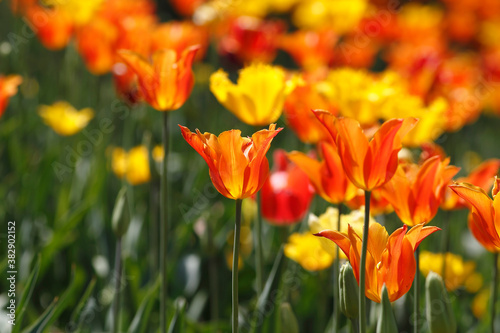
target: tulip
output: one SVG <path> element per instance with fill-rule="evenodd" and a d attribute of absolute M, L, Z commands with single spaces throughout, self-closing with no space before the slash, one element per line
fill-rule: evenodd
<path fill-rule="evenodd" d="M 154 108 L 159 111 L 169 111 L 178 109 L 184 104 L 192 90 L 194 83 L 194 78 L 191 66 L 199 46 L 188 47 L 180 56 L 173 50 L 159 50 L 152 55 L 152 64 L 138 54 L 127 50 L 120 50 L 118 53 L 125 63 L 137 74 L 140 91 L 145 100 Z"/>
<path fill-rule="evenodd" d="M 228 75 L 224 71 L 220 70 L 211 75 L 210 80 L 210 89 L 220 103 L 244 122 L 250 125 L 257 126 L 266 125 L 276 121 L 281 116 L 285 98 L 295 87 L 295 83 L 291 80 L 287 80 L 284 72 L 281 68 L 273 66 L 261 64 L 253 64 L 242 69 L 236 85 L 229 80 Z"/>
<path fill-rule="evenodd" d="M 299 168 L 295 165 L 287 161 L 286 154 L 283 150 L 276 150 L 274 153 L 275 170 L 270 175 L 264 184 L 260 195 L 262 216 L 268 220 L 271 224 L 280 225 L 289 225 L 301 221 L 307 212 L 314 192 L 307 175 Z"/>
<path fill-rule="evenodd" d="M 295 151 L 288 154 L 288 158 L 307 174 L 315 190 L 322 198 L 331 203 L 339 204 L 352 199 L 356 193 L 356 188 L 352 182 L 346 177 L 342 164 L 341 158 L 338 153 L 336 147 L 330 143 L 322 142 L 319 146 L 323 160 L 319 161 L 310 157 L 303 153 Z"/>
<path fill-rule="evenodd" d="M 300 264 L 303 268 L 309 271 L 317 271 L 325 269 L 332 265 L 334 257 L 324 250 L 319 239 L 309 232 L 305 232 L 303 233 L 294 233 L 288 238 L 288 242 L 285 244 L 284 251 L 285 256 Z"/>
<path fill-rule="evenodd" d="M 500 168 L 500 159 L 489 159 L 482 163 L 473 170 L 470 173 L 467 177 L 457 178 L 456 183 L 468 183 L 479 187 L 486 191 L 490 190 L 493 184 L 494 177 Z M 455 210 L 467 208 L 467 204 L 465 200 L 459 196 L 453 194 L 451 188 L 447 188 L 447 191 L 445 195 L 445 200 L 440 207 L 446 210 Z"/>
<path fill-rule="evenodd" d="M 249 16 L 240 16 L 230 21 L 227 33 L 221 38 L 218 46 L 219 52 L 223 55 L 227 55 L 234 58 L 240 63 L 247 64 L 254 62 L 269 63 L 276 57 L 277 49 L 277 41 L 280 35 L 285 31 L 286 27 L 285 23 L 280 20 L 265 20 Z"/>
<path fill-rule="evenodd" d="M 22 77 L 18 75 L 0 76 L 0 117 L 2 116 L 7 107 L 10 97 L 14 96 L 17 92 L 17 88 L 22 82 Z"/>
<path fill-rule="evenodd" d="M 70 13 L 58 7 L 50 8 L 45 8 L 41 6 L 36 5 L 29 7 L 26 13 L 27 19 L 43 45 L 48 49 L 53 50 L 59 50 L 64 48 L 69 42 L 73 34 L 74 28 L 74 23 L 71 17 Z"/>
<path fill-rule="evenodd" d="M 381 186 L 390 181 L 396 172 L 398 165 L 397 153 L 402 149 L 402 138 L 417 124 L 417 119 L 413 118 L 397 119 L 392 119 L 385 122 L 377 131 L 371 140 L 368 139 L 356 120 L 349 118 L 337 118 L 327 111 L 315 110 L 315 114 L 331 134 L 332 138 L 337 143 L 339 155 L 348 178 L 358 187 L 366 191 L 370 191 Z"/>
<path fill-rule="evenodd" d="M 74 135 L 86 127 L 89 122 L 94 116 L 93 110 L 89 108 L 85 108 L 79 111 L 78 111 L 70 104 L 64 101 L 59 101 L 50 106 L 43 105 L 39 107 L 38 113 L 42 118 L 45 124 L 49 125 L 58 135 L 67 136 Z"/>
<path fill-rule="evenodd" d="M 368 253 L 366 267 L 366 273 L 365 296 L 377 303 L 381 302 L 382 285 L 386 284 L 389 300 L 392 302 L 398 299 L 409 291 L 412 284 L 416 269 L 414 252 L 422 240 L 440 228 L 434 227 L 424 227 L 422 223 L 412 228 L 407 232 L 408 227 L 406 225 L 398 229 L 389 236 L 385 228 L 377 223 L 372 223 L 369 228 L 368 245 Z M 360 282 L 360 257 L 362 238 L 349 226 L 347 234 L 332 230 L 325 230 L 314 235 L 327 238 L 336 243 L 349 259 L 357 281 Z"/>
<path fill-rule="evenodd" d="M 500 196 L 497 195 L 500 189 L 500 180 L 495 176 L 492 192 L 493 199 L 489 198 L 485 191 L 481 188 L 467 183 L 461 183 L 450 185 L 450 188 L 458 195 L 470 204 L 470 211 L 468 222 L 469 228 L 476 239 L 489 251 L 493 253 L 493 274 L 491 292 L 491 317 L 490 325 L 491 333 L 496 332 L 494 327 L 496 311 L 496 300 L 498 280 L 498 260 L 500 249 L 500 238 L 499 231 L 497 227 L 500 213 Z"/>
<path fill-rule="evenodd" d="M 205 160 L 209 166 L 210 176 L 215 187 L 221 194 L 231 199 L 243 199 L 251 196 L 257 193 L 262 187 L 268 176 L 269 172 L 268 160 L 265 155 L 270 147 L 271 141 L 283 128 L 276 129 L 276 124 L 271 124 L 268 130 L 262 130 L 257 132 L 250 138 L 241 138 L 241 130 L 232 130 L 221 133 L 218 137 L 210 133 L 202 133 L 197 130 L 194 134 L 186 127 L 179 125 L 184 138 Z"/>
<path fill-rule="evenodd" d="M 112 169 L 118 178 L 124 178 L 132 185 L 137 185 L 145 183 L 149 181 L 151 177 L 149 162 L 149 156 L 147 148 L 144 146 L 138 146 L 131 149 L 127 152 L 121 148 L 114 148 L 112 151 Z"/>
<path fill-rule="evenodd" d="M 210 133 L 201 134 L 198 130 L 193 134 L 188 128 L 179 125 L 184 138 L 204 159 L 208 163 L 210 176 L 215 187 L 221 194 L 231 199 L 235 199 L 236 205 L 236 218 L 233 247 L 232 282 L 232 325 L 233 333 L 238 331 L 238 268 L 238 264 L 240 241 L 241 217 L 242 199 L 249 197 L 257 193 L 264 184 L 269 174 L 269 168 L 268 161 L 265 155 L 269 149 L 272 140 L 283 128 L 276 129 L 276 124 L 271 124 L 268 130 L 262 130 L 253 134 L 252 138 L 242 138 L 240 130 L 232 130 L 221 133 L 218 137 Z"/>
<path fill-rule="evenodd" d="M 381 188 L 382 195 L 390 202 L 401 221 L 409 226 L 414 226 L 422 223 L 427 224 L 434 218 L 440 205 L 444 198 L 444 193 L 446 187 L 453 177 L 460 169 L 454 166 L 449 166 L 449 158 L 442 161 L 437 155 L 424 162 L 422 166 L 411 164 L 404 165 L 400 164 L 394 177 Z"/>

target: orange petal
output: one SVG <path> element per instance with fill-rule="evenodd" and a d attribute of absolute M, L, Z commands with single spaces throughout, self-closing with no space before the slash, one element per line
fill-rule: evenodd
<path fill-rule="evenodd" d="M 433 226 L 425 226 L 425 228 L 423 222 L 422 224 L 417 225 L 413 227 L 406 233 L 406 237 L 410 242 L 414 250 L 416 250 L 419 245 L 423 239 L 424 239 L 431 234 L 441 229 L 437 227 Z"/>

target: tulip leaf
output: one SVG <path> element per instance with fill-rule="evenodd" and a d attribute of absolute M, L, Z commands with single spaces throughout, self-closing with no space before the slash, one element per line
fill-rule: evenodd
<path fill-rule="evenodd" d="M 31 272 L 26 284 L 20 300 L 16 312 L 16 322 L 19 324 L 13 326 L 12 333 L 17 333 L 20 329 L 22 324 L 22 320 L 26 309 L 28 300 L 30 299 L 34 289 L 35 284 L 37 280 L 39 274 L 41 263 L 41 255 L 39 255 L 35 265 Z"/>
<path fill-rule="evenodd" d="M 96 281 L 95 276 L 90 282 L 85 291 L 74 310 L 71 316 L 70 322 L 71 328 L 74 328 L 74 330 L 78 330 L 80 328 L 81 324 L 81 320 L 80 318 L 87 303 L 89 298 L 91 295 L 95 287 Z M 72 326 L 76 324 L 76 327 Z"/>
<path fill-rule="evenodd" d="M 149 317 L 153 308 L 154 303 L 156 299 L 157 292 L 160 284 L 160 279 L 157 279 L 153 286 L 152 286 L 143 299 L 134 317 L 128 330 L 128 333 L 142 333 L 146 332 L 148 323 Z"/>

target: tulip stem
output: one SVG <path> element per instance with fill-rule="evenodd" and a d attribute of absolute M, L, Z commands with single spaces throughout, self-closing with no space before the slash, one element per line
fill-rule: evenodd
<path fill-rule="evenodd" d="M 339 258 L 340 252 L 338 246 L 336 246 L 336 253 L 334 269 L 333 274 L 334 274 L 333 279 L 333 285 L 334 307 L 334 319 L 333 332 L 337 332 L 339 328 L 340 315 L 339 302 L 339 286 L 338 281 L 340 269 L 340 263 Z M 340 233 L 341 227 L 342 203 L 338 203 L 338 210 L 337 229 Z"/>
<path fill-rule="evenodd" d="M 255 222 L 255 236 L 256 256 L 255 261 L 256 259 L 256 281 L 257 297 L 261 297 L 260 296 L 263 290 L 263 262 L 262 239 L 262 220 L 260 198 L 260 192 L 257 192 L 256 196 L 257 212 Z"/>
<path fill-rule="evenodd" d="M 167 187 L 167 166 L 169 147 L 169 124 L 168 120 L 169 112 L 163 112 L 163 142 L 164 154 L 162 166 L 161 182 L 160 205 L 160 252 L 159 256 L 160 260 L 160 274 L 161 278 L 160 295 L 160 324 L 161 330 L 160 332 L 165 333 L 167 330 L 166 305 L 168 296 L 167 291 L 167 247 L 168 225 L 168 221 L 167 210 L 168 206 Z"/>
<path fill-rule="evenodd" d="M 232 333 L 238 333 L 238 272 L 239 254 L 240 240 L 241 218 L 241 210 L 242 200 L 237 198 L 236 203 L 236 212 L 235 227 L 233 247 L 232 277 Z"/>
<path fill-rule="evenodd" d="M 499 256 L 498 252 L 493 254 L 494 261 L 493 262 L 493 275 L 491 293 L 491 323 L 490 321 L 491 332 L 494 333 L 495 331 L 495 325 L 496 305 L 496 301 L 498 285 L 498 256 Z"/>
<path fill-rule="evenodd" d="M 419 260 L 419 248 L 417 247 L 415 251 L 416 267 L 416 271 L 414 281 L 414 324 L 413 322 L 414 328 L 414 332 L 417 333 L 419 332 L 419 324 L 418 326 L 420 315 L 420 299 L 419 294 L 420 272 L 419 265 L 420 267 Z"/>
<path fill-rule="evenodd" d="M 365 191 L 365 208 L 364 225 L 362 243 L 362 249 L 360 265 L 359 292 L 359 325 L 360 333 L 366 333 L 366 303 L 365 288 L 366 266 L 366 261 L 367 245 L 369 237 L 369 227 L 370 207 L 370 203 L 371 191 Z"/>
<path fill-rule="evenodd" d="M 122 268 L 121 251 L 122 247 L 121 244 L 122 238 L 118 237 L 116 242 L 115 265 L 115 285 L 113 305 L 113 322 L 112 320 L 113 325 L 112 332 L 115 333 L 119 332 L 119 326 L 120 320 L 119 322 L 120 308 L 121 278 Z"/>
<path fill-rule="evenodd" d="M 446 266 L 447 252 L 449 251 L 450 247 L 450 234 L 451 232 L 450 227 L 451 229 L 450 220 L 451 212 L 449 209 L 446 213 L 443 226 L 442 229 L 443 230 L 442 237 L 442 245 L 443 259 L 443 263 L 441 272 L 441 276 L 443 280 L 443 284 L 444 282 L 446 286 Z"/>

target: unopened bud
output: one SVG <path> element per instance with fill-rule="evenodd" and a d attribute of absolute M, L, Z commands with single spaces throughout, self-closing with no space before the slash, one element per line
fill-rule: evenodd
<path fill-rule="evenodd" d="M 339 306 L 342 313 L 347 317 L 351 319 L 356 319 L 359 315 L 359 308 L 358 301 L 359 289 L 358 284 L 355 278 L 352 267 L 347 262 L 340 268 L 339 283 Z"/>
<path fill-rule="evenodd" d="M 379 319 L 377 324 L 376 333 L 397 333 L 398 331 L 397 325 L 395 319 L 390 300 L 389 299 L 387 289 L 384 283 L 382 290 L 382 298 L 381 302 L 382 306 L 382 310 L 380 313 Z"/>
<path fill-rule="evenodd" d="M 123 187 L 118 194 L 113 211 L 112 218 L 112 227 L 114 234 L 115 232 L 116 237 L 120 238 L 127 232 L 130 222 L 130 217 L 127 199 L 126 194 L 126 187 Z"/>
<path fill-rule="evenodd" d="M 281 332 L 286 333 L 299 333 L 299 329 L 298 322 L 289 303 L 286 302 L 281 304 L 280 308 L 281 324 Z"/>
<path fill-rule="evenodd" d="M 426 315 L 430 330 L 431 333 L 454 333 L 457 331 L 457 327 L 453 312 L 446 288 L 445 287 L 442 278 L 436 273 L 431 271 L 426 278 Z"/>

